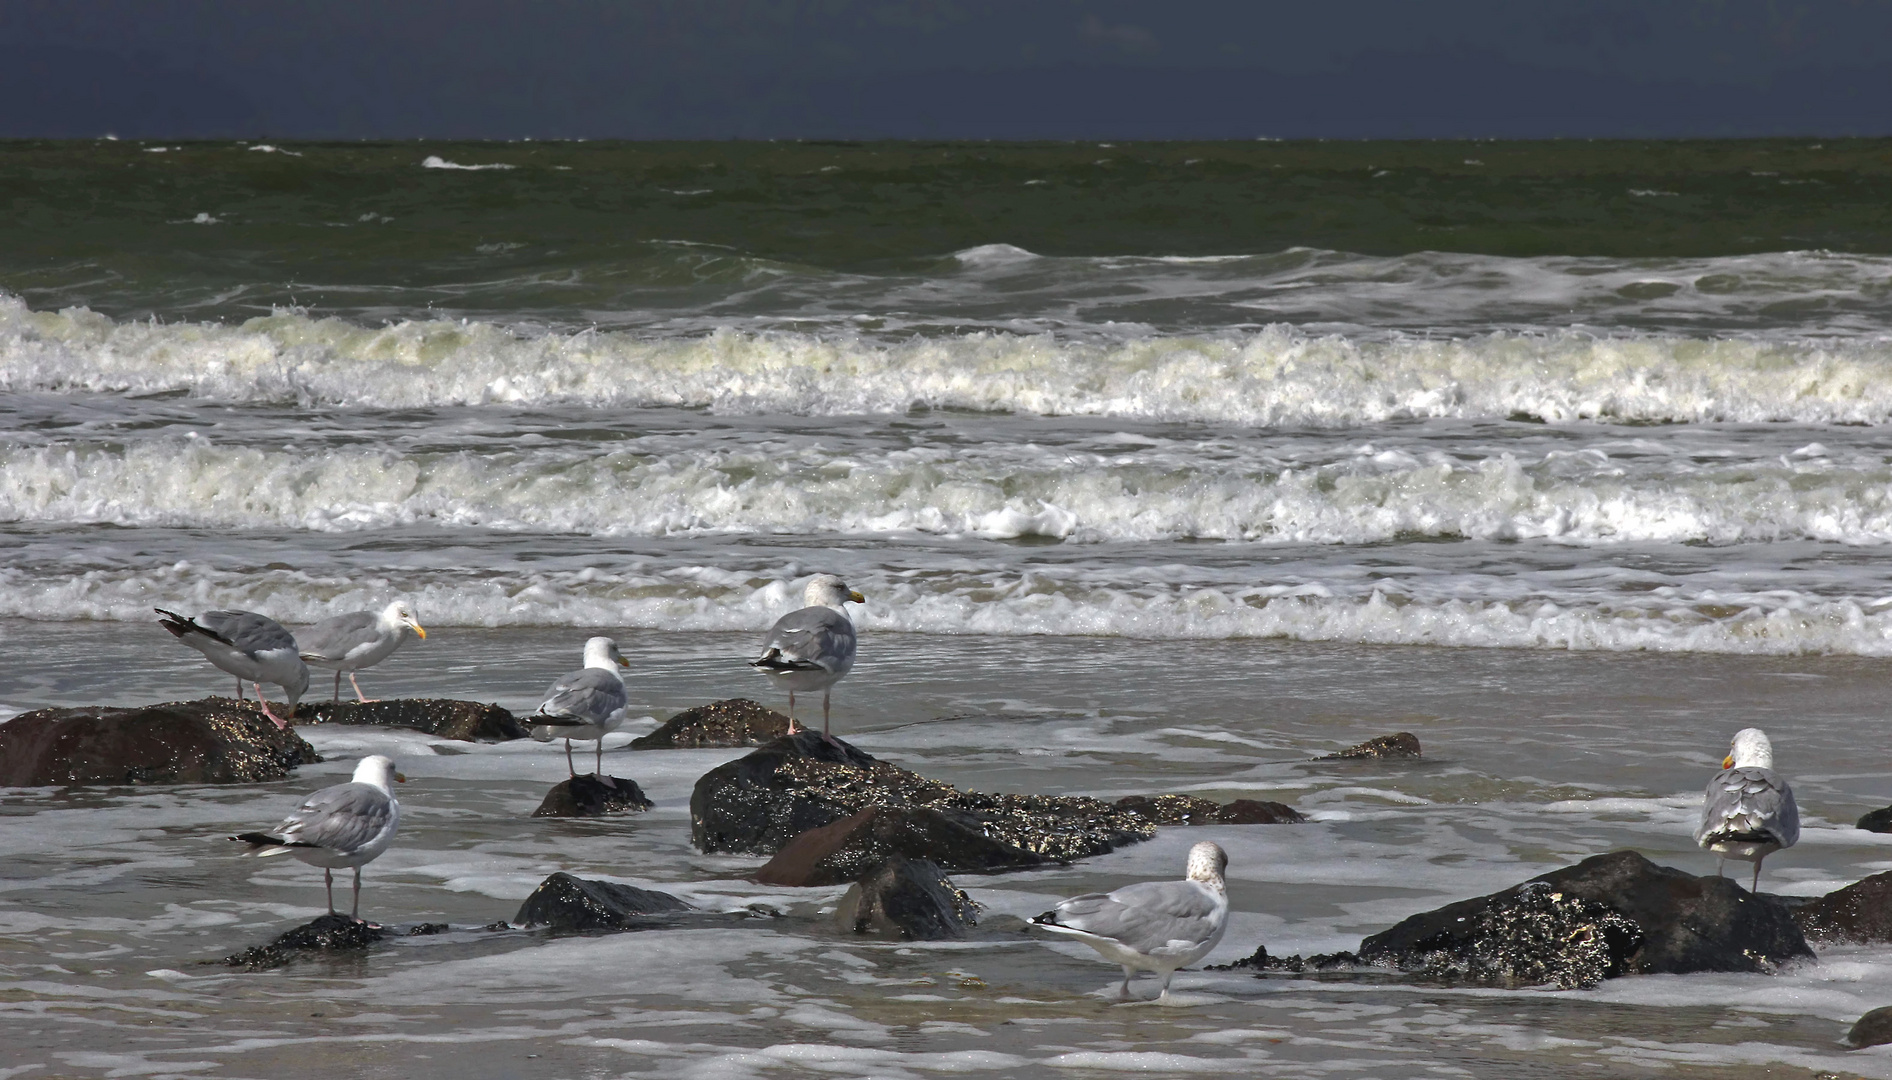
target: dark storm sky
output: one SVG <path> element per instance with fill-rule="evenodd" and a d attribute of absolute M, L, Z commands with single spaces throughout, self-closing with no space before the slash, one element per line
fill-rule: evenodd
<path fill-rule="evenodd" d="M 0 136 L 371 138 L 399 137 L 556 138 L 1109 138 L 1678 136 L 1892 134 L 1892 0 L 1570 0 L 1330 0 L 1292 4 L 1255 0 L 914 0 L 907 2 L 696 0 L 498 2 L 494 0 L 0 0 Z"/>

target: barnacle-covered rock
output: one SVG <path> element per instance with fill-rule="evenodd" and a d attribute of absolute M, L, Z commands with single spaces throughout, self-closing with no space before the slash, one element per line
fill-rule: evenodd
<path fill-rule="evenodd" d="M 1369 758 L 1398 760 L 1403 759 L 1418 759 L 1422 756 L 1420 743 L 1416 736 L 1408 732 L 1399 732 L 1391 735 L 1375 737 L 1352 747 L 1314 759 L 1320 761 Z"/>
<path fill-rule="evenodd" d="M 1431 920 L 1424 925 L 1433 932 L 1417 937 L 1392 931 L 1363 941 L 1360 956 L 1364 963 L 1392 966 L 1432 979 L 1493 984 L 1515 987 L 1553 984 L 1563 989 L 1595 987 L 1604 979 L 1628 973 L 1644 938 L 1639 926 L 1609 906 L 1557 891 L 1539 880 L 1488 899 L 1484 906 L 1449 921 Z"/>
<path fill-rule="evenodd" d="M 793 887 L 823 886 L 858 881 L 878 867 L 896 858 L 930 859 L 964 871 L 995 872 L 1030 868 L 1049 862 L 1047 858 L 986 835 L 979 818 L 961 811 L 921 806 L 873 807 L 827 825 L 805 831 L 791 838 L 753 877 L 757 883 Z"/>
<path fill-rule="evenodd" d="M 646 811 L 654 805 L 634 781 L 619 777 L 588 774 L 570 778 L 554 786 L 534 813 L 532 817 L 594 817 L 621 813 Z"/>
<path fill-rule="evenodd" d="M 1119 799 L 1114 804 L 1117 808 L 1135 813 L 1158 825 L 1263 824 L 1299 823 L 1307 820 L 1297 810 L 1283 803 L 1259 800 L 1239 799 L 1225 805 L 1206 799 L 1193 796 L 1171 794 L 1154 796 L 1130 796 Z"/>
<path fill-rule="evenodd" d="M 293 719 L 298 724 L 324 723 L 411 728 L 440 738 L 479 742 L 502 742 L 527 737 L 528 733 L 510 711 L 497 705 L 454 699 L 429 699 L 411 698 L 359 702 L 305 701 L 299 705 Z"/>
<path fill-rule="evenodd" d="M 1793 907 L 1790 913 L 1809 940 L 1822 943 L 1878 943 L 1892 941 L 1892 870 L 1870 876 L 1843 888 Z"/>
<path fill-rule="evenodd" d="M 250 783 L 282 779 L 297 765 L 320 761 L 313 748 L 291 730 L 281 730 L 254 703 L 215 698 L 128 708 L 92 707 L 43 709 L 19 715 L 0 725 L 0 787 L 78 784 L 169 784 Z"/>
<path fill-rule="evenodd" d="M 752 700 L 738 698 L 719 701 L 679 712 L 657 729 L 632 741 L 629 748 L 636 750 L 694 748 L 725 748 L 763 745 L 788 734 L 789 718 Z"/>

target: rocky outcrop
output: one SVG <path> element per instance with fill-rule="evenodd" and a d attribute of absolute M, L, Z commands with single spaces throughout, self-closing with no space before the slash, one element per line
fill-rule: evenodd
<path fill-rule="evenodd" d="M 654 805 L 634 781 L 624 778 L 588 774 L 571 778 L 554 786 L 534 813 L 532 817 L 595 817 L 648 810 Z"/>
<path fill-rule="evenodd" d="M 630 748 L 636 750 L 699 748 L 727 748 L 764 745 L 788 734 L 789 718 L 752 700 L 739 698 L 720 701 L 679 712 L 655 731 L 631 741 Z"/>
<path fill-rule="evenodd" d="M 1892 942 L 1892 872 L 1883 872 L 1791 908 L 1791 915 L 1809 940 L 1820 944 Z"/>
<path fill-rule="evenodd" d="M 0 786 L 245 783 L 279 780 L 298 765 L 320 761 L 313 748 L 292 731 L 281 730 L 253 704 L 219 697 L 130 708 L 90 707 L 40 710 L 19 715 L 0 725 Z"/>
<path fill-rule="evenodd" d="M 912 806 L 881 807 L 875 806 L 822 827 L 807 830 L 791 838 L 753 878 L 757 883 L 793 887 L 834 885 L 859 880 L 890 859 L 931 859 L 961 871 L 994 872 L 1031 868 L 1052 860 L 987 836 L 978 818 L 964 812 Z"/>
<path fill-rule="evenodd" d="M 1856 827 L 1861 830 L 1882 833 L 1892 832 L 1892 805 L 1868 812 L 1857 820 Z"/>
<path fill-rule="evenodd" d="M 450 928 L 445 924 L 421 924 L 399 930 L 332 912 L 278 936 L 266 945 L 253 947 L 223 959 L 222 964 L 258 971 L 280 967 L 300 957 L 360 950 L 391 936 L 425 936 L 444 932 Z"/>
<path fill-rule="evenodd" d="M 1361 962 L 1441 977 L 1527 986 L 1546 981 L 1569 986 L 1593 985 L 1592 979 L 1630 973 L 1766 972 L 1813 955 L 1786 907 L 1748 892 L 1728 878 L 1696 876 L 1656 865 L 1636 852 L 1620 851 L 1593 857 L 1494 895 L 1467 900 L 1415 916 L 1361 943 Z"/>
<path fill-rule="evenodd" d="M 1314 759 L 1320 761 L 1367 758 L 1386 759 L 1417 759 L 1422 757 L 1420 744 L 1415 735 L 1407 732 L 1401 732 L 1390 735 L 1377 737 L 1352 747 Z"/>
<path fill-rule="evenodd" d="M 298 724 L 331 723 L 347 725 L 382 726 L 410 728 L 441 738 L 475 742 L 501 742 L 527 737 L 529 733 L 510 711 L 496 705 L 451 699 L 391 699 L 365 702 L 302 702 L 293 717 Z"/>
<path fill-rule="evenodd" d="M 937 864 L 925 859 L 910 859 L 897 853 L 851 886 L 838 905 L 835 918 L 841 929 L 858 934 L 872 934 L 896 940 L 933 940 L 959 938 L 976 925 L 980 906 L 949 880 Z"/>
<path fill-rule="evenodd" d="M 1289 805 L 1270 801 L 1239 799 L 1225 805 L 1206 799 L 1184 795 L 1160 795 L 1156 796 L 1131 796 L 1119 799 L 1113 805 L 1119 809 L 1140 815 L 1156 825 L 1260 824 L 1300 823 L 1307 819 Z"/>
<path fill-rule="evenodd" d="M 1046 860 L 1061 861 L 1093 855 L 1154 835 L 1155 826 L 1147 819 L 1093 798 L 968 793 L 878 760 L 841 741 L 806 732 L 778 739 L 738 760 L 717 767 L 699 779 L 691 798 L 692 837 L 701 851 L 773 855 L 801 833 L 840 821 L 871 808 L 929 808 L 976 826 L 985 837 Z M 981 869 L 951 862 L 954 853 L 929 854 L 950 872 Z"/>
<path fill-rule="evenodd" d="M 1867 1047 L 1892 1043 L 1892 1006 L 1875 1008 L 1861 1016 L 1852 1026 L 1843 1041 L 1850 1049 L 1861 1049 Z"/>
<path fill-rule="evenodd" d="M 673 895 L 610 882 L 581 879 L 561 871 L 548 877 L 524 902 L 512 922 L 523 927 L 544 927 L 564 932 L 640 930 L 675 925 L 676 919 L 662 917 L 692 911 L 689 905 Z"/>

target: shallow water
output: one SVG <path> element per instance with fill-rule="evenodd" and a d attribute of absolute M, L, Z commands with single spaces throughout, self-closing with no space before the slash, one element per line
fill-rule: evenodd
<path fill-rule="evenodd" d="M 1892 1057 L 1837 1048 L 1847 1023 L 1892 995 L 1892 965 L 1883 949 L 1840 949 L 1780 976 L 1632 977 L 1586 992 L 1445 989 L 1400 981 L 1182 972 L 1179 1007 L 1114 1002 L 1115 972 L 1082 947 L 1038 940 L 1017 923 L 1070 893 L 1177 875 L 1188 844 L 1212 837 L 1229 849 L 1234 925 L 1209 962 L 1227 962 L 1264 943 L 1275 953 L 1339 950 L 1415 911 L 1504 886 L 1591 853 L 1627 846 L 1697 873 L 1714 866 L 1688 839 L 1701 788 L 1737 724 L 1767 726 L 1807 817 L 1802 843 L 1767 864 L 1767 891 L 1813 895 L 1892 866 L 1892 839 L 1850 829 L 1852 818 L 1892 797 L 1871 747 L 1882 722 L 1873 661 L 1851 658 L 1531 652 L 1242 641 L 1173 642 L 876 634 L 837 696 L 835 729 L 870 752 L 964 787 L 1117 795 L 1162 791 L 1288 800 L 1313 818 L 1305 825 L 1161 829 L 1155 840 L 1059 870 L 958 879 L 986 909 L 984 932 L 968 943 L 891 945 L 836 932 L 826 913 L 841 889 L 771 890 L 742 880 L 762 859 L 697 854 L 688 842 L 688 795 L 696 776 L 739 751 L 630 752 L 622 745 L 654 719 L 607 740 L 607 771 L 636 779 L 658 804 L 649 814 L 580 823 L 527 817 L 564 763 L 557 746 L 452 744 L 410 732 L 303 727 L 327 760 L 284 782 L 237 788 L 10 790 L 4 800 L 4 1018 L 12 1063 L 51 1075 L 258 1076 L 308 1069 L 480 1076 L 1111 1075 L 1125 1072 L 1305 1076 L 1790 1075 L 1823 1071 L 1892 1077 Z M 300 863 L 241 861 L 222 836 L 268 822 L 369 751 L 393 754 L 407 773 L 402 837 L 366 874 L 364 913 L 388 922 L 448 921 L 456 930 L 257 975 L 203 965 L 321 912 L 320 876 Z M 200 662 L 146 626 L 0 623 L 6 707 L 178 698 L 228 690 Z M 580 630 L 445 629 L 367 675 L 371 694 L 447 693 L 521 708 L 574 657 Z M 661 888 L 717 911 L 764 903 L 782 914 L 737 927 L 551 939 L 540 933 L 483 931 L 556 869 Z M 656 714 L 736 693 L 771 698 L 741 665 L 750 634 L 622 632 L 638 710 Z M 1421 763 L 1313 763 L 1308 758 L 1393 729 L 1417 733 L 1427 752 Z"/>

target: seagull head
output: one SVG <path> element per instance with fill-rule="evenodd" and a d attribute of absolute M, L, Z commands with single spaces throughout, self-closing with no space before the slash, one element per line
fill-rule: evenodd
<path fill-rule="evenodd" d="M 381 622 L 389 630 L 403 628 L 411 630 L 422 639 L 427 638 L 427 632 L 419 622 L 413 605 L 404 600 L 398 600 L 389 604 L 382 614 Z"/>
<path fill-rule="evenodd" d="M 1228 861 L 1226 853 L 1219 845 L 1211 841 L 1201 841 L 1190 849 L 1187 867 L 1186 878 L 1219 889 L 1224 887 L 1224 874 Z"/>
<path fill-rule="evenodd" d="M 629 662 L 621 654 L 615 641 L 609 637 L 597 636 L 587 640 L 584 651 L 584 666 L 590 668 L 603 668 L 609 670 L 618 667 L 630 667 Z"/>
<path fill-rule="evenodd" d="M 352 778 L 354 782 L 364 783 L 387 791 L 389 780 L 405 783 L 407 778 L 396 770 L 393 760 L 383 755 L 372 755 L 362 759 L 357 765 Z"/>
<path fill-rule="evenodd" d="M 1746 728 L 1736 733 L 1732 739 L 1730 753 L 1723 759 L 1723 768 L 1749 767 L 1771 769 L 1773 765 L 1773 755 L 1770 741 L 1764 732 L 1757 728 Z"/>
<path fill-rule="evenodd" d="M 290 711 L 292 715 L 302 697 L 307 690 L 310 682 L 310 673 L 307 665 L 298 659 L 296 672 L 289 681 L 282 684 L 288 703 Z"/>
<path fill-rule="evenodd" d="M 811 579 L 806 587 L 804 600 L 806 607 L 824 606 L 843 610 L 847 602 L 865 603 L 866 599 L 863 594 L 850 588 L 840 576 L 829 574 L 817 574 Z"/>

